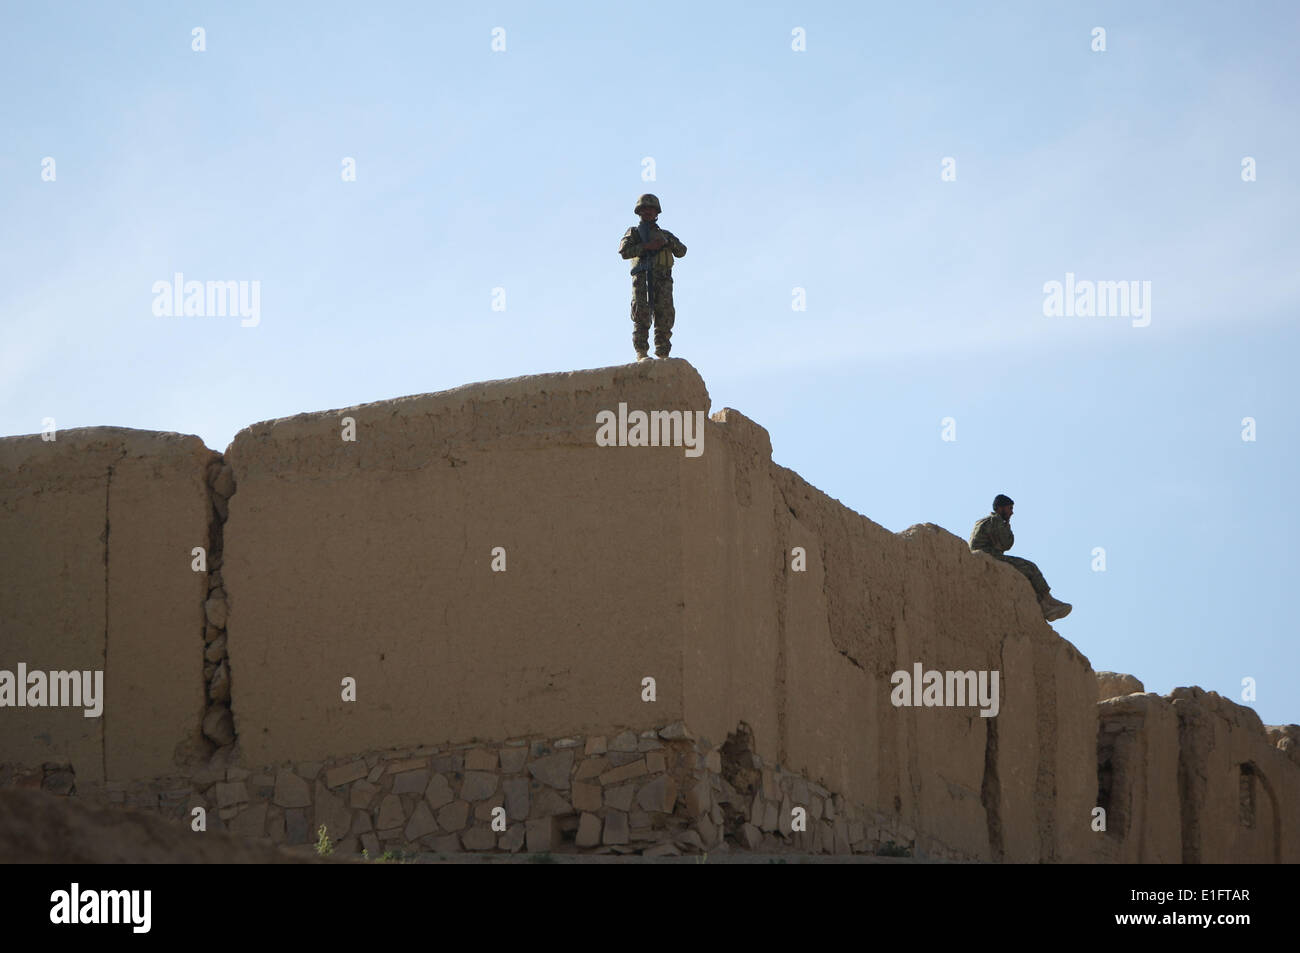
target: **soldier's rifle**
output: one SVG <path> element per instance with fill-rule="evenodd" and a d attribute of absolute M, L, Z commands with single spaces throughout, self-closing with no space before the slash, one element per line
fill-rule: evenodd
<path fill-rule="evenodd" d="M 654 321 L 653 270 L 654 257 L 666 247 L 671 247 L 671 243 L 665 237 L 665 244 L 647 254 L 640 255 L 636 265 L 632 270 L 632 274 L 644 273 L 646 277 L 647 306 L 650 319 Z M 642 245 L 647 243 L 648 228 L 643 230 L 643 226 L 638 226 L 638 230 L 643 240 Z"/>

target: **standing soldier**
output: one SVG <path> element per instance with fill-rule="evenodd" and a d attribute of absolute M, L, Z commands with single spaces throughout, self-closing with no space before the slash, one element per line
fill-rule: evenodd
<path fill-rule="evenodd" d="M 639 197 L 634 211 L 641 219 L 640 224 L 627 230 L 620 243 L 619 254 L 624 259 L 637 259 L 631 270 L 633 281 L 631 312 L 633 324 L 633 343 L 638 362 L 648 360 L 649 329 L 653 319 L 655 335 L 655 353 L 658 358 L 668 358 L 671 345 L 671 334 L 675 319 L 672 289 L 672 273 L 673 259 L 685 256 L 687 249 L 676 237 L 655 223 L 662 207 L 654 194 L 644 194 Z"/>
<path fill-rule="evenodd" d="M 993 501 L 993 512 L 976 523 L 969 539 L 969 546 L 972 552 L 984 552 L 1013 566 L 1028 578 L 1038 598 L 1046 621 L 1054 621 L 1068 615 L 1072 609 L 1071 604 L 1060 602 L 1050 595 L 1050 588 L 1036 565 L 1027 559 L 1002 555 L 1014 544 L 1014 537 L 1009 524 L 1013 511 L 1014 501 L 1004 494 L 998 494 Z"/>

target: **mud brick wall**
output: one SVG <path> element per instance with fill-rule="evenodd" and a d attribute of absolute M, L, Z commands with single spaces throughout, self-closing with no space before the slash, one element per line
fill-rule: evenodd
<path fill-rule="evenodd" d="M 925 846 L 987 859 L 1064 860 L 1082 856 L 1096 790 L 1094 681 L 1086 660 L 1044 623 L 1025 580 L 1003 564 L 970 554 L 961 540 L 932 526 L 891 534 L 772 464 L 767 432 L 730 408 L 707 422 L 702 456 L 688 458 L 681 448 L 597 447 L 595 414 L 613 408 L 708 410 L 708 390 L 689 364 L 666 362 L 489 384 L 259 424 L 240 432 L 226 456 L 237 484 L 224 534 L 233 704 L 243 757 L 255 763 L 412 743 L 432 736 L 460 743 L 532 732 L 582 734 L 679 720 L 708 737 L 725 737 L 740 721 L 751 725 L 761 754 L 926 833 Z M 1002 671 L 1000 717 L 982 719 L 974 709 L 896 709 L 889 703 L 890 673 L 918 661 L 927 668 Z M 808 572 L 790 571 L 791 546 L 806 547 Z M 491 572 L 491 549 L 506 549 L 507 572 Z M 641 680 L 656 678 L 658 701 L 641 701 Z M 357 679 L 358 702 L 341 699 L 342 678 Z M 344 417 L 355 422 L 356 441 L 342 440 Z"/>
<path fill-rule="evenodd" d="M 37 435 L 0 439 L 0 668 L 13 672 L 21 660 L 32 670 L 103 670 L 104 708 L 99 718 L 85 718 L 81 708 L 0 708 L 0 762 L 59 765 L 54 788 L 65 787 L 72 774 L 86 782 L 165 776 L 205 752 L 199 734 L 204 711 L 203 640 L 207 575 L 191 571 L 192 547 L 208 547 L 212 515 L 207 472 L 216 455 L 196 437 L 99 426 L 58 432 L 50 442 Z"/>
<path fill-rule="evenodd" d="M 1136 692 L 1100 701 L 1098 756 L 1100 772 L 1099 802 L 1107 811 L 1107 830 L 1101 840 L 1101 859 L 1124 862 L 1245 863 L 1298 862 L 1300 851 L 1300 726 L 1264 727 L 1253 710 L 1196 687 L 1175 689 L 1167 696 Z"/>
<path fill-rule="evenodd" d="M 683 720 L 683 573 L 683 471 L 699 463 L 680 448 L 598 447 L 596 414 L 625 402 L 630 409 L 707 410 L 704 382 L 682 361 L 649 365 L 508 381 L 257 424 L 238 433 L 227 455 L 236 484 L 225 529 L 225 584 L 229 598 L 228 641 L 236 729 L 245 759 L 260 763 L 422 743 L 431 737 L 456 742 L 534 734 L 553 736 Z M 657 702 L 640 700 L 644 677 L 657 679 Z M 342 701 L 341 680 L 356 679 L 357 702 Z M 356 441 L 342 440 L 344 417 L 355 421 Z M 504 549 L 505 572 L 491 571 L 496 547 Z"/>
<path fill-rule="evenodd" d="M 221 456 L 191 437 L 107 428 L 0 439 L 0 668 L 105 669 L 105 716 L 86 720 L 79 709 L 0 709 L 0 786 L 35 786 L 184 817 L 197 805 L 237 832 L 304 844 L 322 822 L 348 846 L 398 844 L 415 849 L 525 850 L 529 838 L 575 850 L 788 849 L 860 853 L 895 843 L 919 856 L 1015 862 L 1299 860 L 1300 727 L 1264 728 L 1252 712 L 1198 689 L 1103 697 L 1142 686 L 1131 677 L 1101 672 L 1044 621 L 1025 578 L 930 523 L 891 533 L 773 463 L 767 431 L 732 408 L 712 414 L 705 383 L 688 363 L 672 360 L 484 384 L 253 424 Z M 999 673 L 998 716 L 982 718 L 977 707 L 894 707 L 890 676 L 919 662 L 927 670 Z M 703 413 L 703 448 L 598 446 L 597 413 L 627 409 Z M 515 791 L 509 841 L 479 831 L 478 809 Z M 816 823 L 806 834 L 788 830 L 791 809 L 803 806 Z M 191 571 L 191 548 L 208 547 L 207 572 Z M 1095 807 L 1107 809 L 1108 830 L 1092 830 Z"/>
<path fill-rule="evenodd" d="M 1179 720 L 1179 788 L 1183 862 L 1188 863 L 1263 862 L 1300 862 L 1300 768 L 1295 747 L 1286 753 L 1278 747 L 1279 728 L 1266 731 L 1255 711 L 1198 688 L 1179 688 L 1172 691 L 1170 705 Z M 1297 736 L 1296 726 L 1288 726 L 1291 739 Z"/>
<path fill-rule="evenodd" d="M 1098 840 L 1107 859 L 1127 863 L 1179 863 L 1182 859 L 1179 783 L 1180 748 L 1178 719 L 1167 699 L 1152 693 L 1133 693 L 1100 701 L 1098 742 L 1099 790 L 1098 804 L 1106 811 L 1106 833 Z"/>
<path fill-rule="evenodd" d="M 705 467 L 688 470 L 692 533 L 684 541 L 688 557 L 686 605 L 691 606 L 686 656 L 687 723 L 713 736 L 741 720 L 753 726 L 759 753 L 914 828 L 921 848 L 990 860 L 1059 861 L 1084 859 L 1092 849 L 1087 822 L 1096 791 L 1096 686 L 1088 661 L 1043 620 L 1028 583 L 1011 567 L 969 552 L 964 541 L 928 523 L 894 534 L 849 509 L 773 462 L 767 431 L 732 409 L 716 414 L 706 439 Z M 974 708 L 893 707 L 890 675 L 919 661 L 929 670 L 1000 671 L 1001 705 L 997 718 L 982 718 Z M 794 546 L 806 553 L 806 570 L 794 571 Z M 716 565 L 728 572 L 720 587 L 708 571 Z"/>

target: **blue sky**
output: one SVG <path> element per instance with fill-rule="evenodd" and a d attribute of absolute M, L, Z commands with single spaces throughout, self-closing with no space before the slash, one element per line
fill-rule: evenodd
<path fill-rule="evenodd" d="M 1300 298 L 1298 6 L 1290 3 L 818 4 L 649 4 L 6 4 L 0 48 L 0 248 L 0 434 L 105 424 L 196 433 L 218 451 L 252 421 L 511 376 L 614 364 L 631 359 L 628 268 L 614 253 L 638 193 L 653 190 L 664 202 L 662 222 L 690 247 L 677 269 L 674 352 L 701 370 L 717 408 L 732 405 L 770 429 L 776 460 L 891 530 L 933 521 L 964 537 L 998 491 L 1017 499 L 1015 553 L 1034 559 L 1075 613 L 1055 626 L 1100 668 L 1134 673 L 1156 692 L 1194 683 L 1240 700 L 1242 678 L 1252 677 L 1265 723 L 1300 722 L 1300 648 L 1289 598 L 1297 565 L 1297 311 Z M 261 281 L 261 319 L 154 316 L 152 285 L 178 271 L 193 279 Z M 1151 318 L 1043 316 L 1043 284 L 1077 279 L 1151 281 Z M 341 181 L 342 157 L 356 159 L 357 181 Z M 1244 156 L 1256 159 L 1257 181 L 1241 181 Z M 1242 418 L 1256 418 L 1257 440 L 1242 441 Z M 941 181 L 943 157 L 956 159 L 956 181 Z M 806 289 L 807 311 L 791 310 L 793 288 Z M 955 419 L 957 440 L 941 441 L 942 418 Z M 492 28 L 505 28 L 505 52 L 491 51 Z M 1091 50 L 1095 26 L 1106 28 L 1106 52 Z M 206 51 L 191 50 L 193 27 L 206 30 Z M 1091 571 L 1096 546 L 1106 548 L 1106 572 Z M 55 158 L 56 180 L 41 181 L 43 158 Z M 806 30 L 806 51 L 790 49 L 794 28 Z M 505 288 L 505 311 L 491 309 L 494 287 Z"/>

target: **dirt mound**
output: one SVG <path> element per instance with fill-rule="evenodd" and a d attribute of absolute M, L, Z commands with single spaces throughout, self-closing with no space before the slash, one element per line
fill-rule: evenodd
<path fill-rule="evenodd" d="M 186 826 L 133 810 L 92 806 L 77 800 L 29 790 L 0 790 L 0 863 L 316 863 L 316 858 L 294 854 L 268 843 L 262 843 L 219 832 L 193 832 Z"/>

